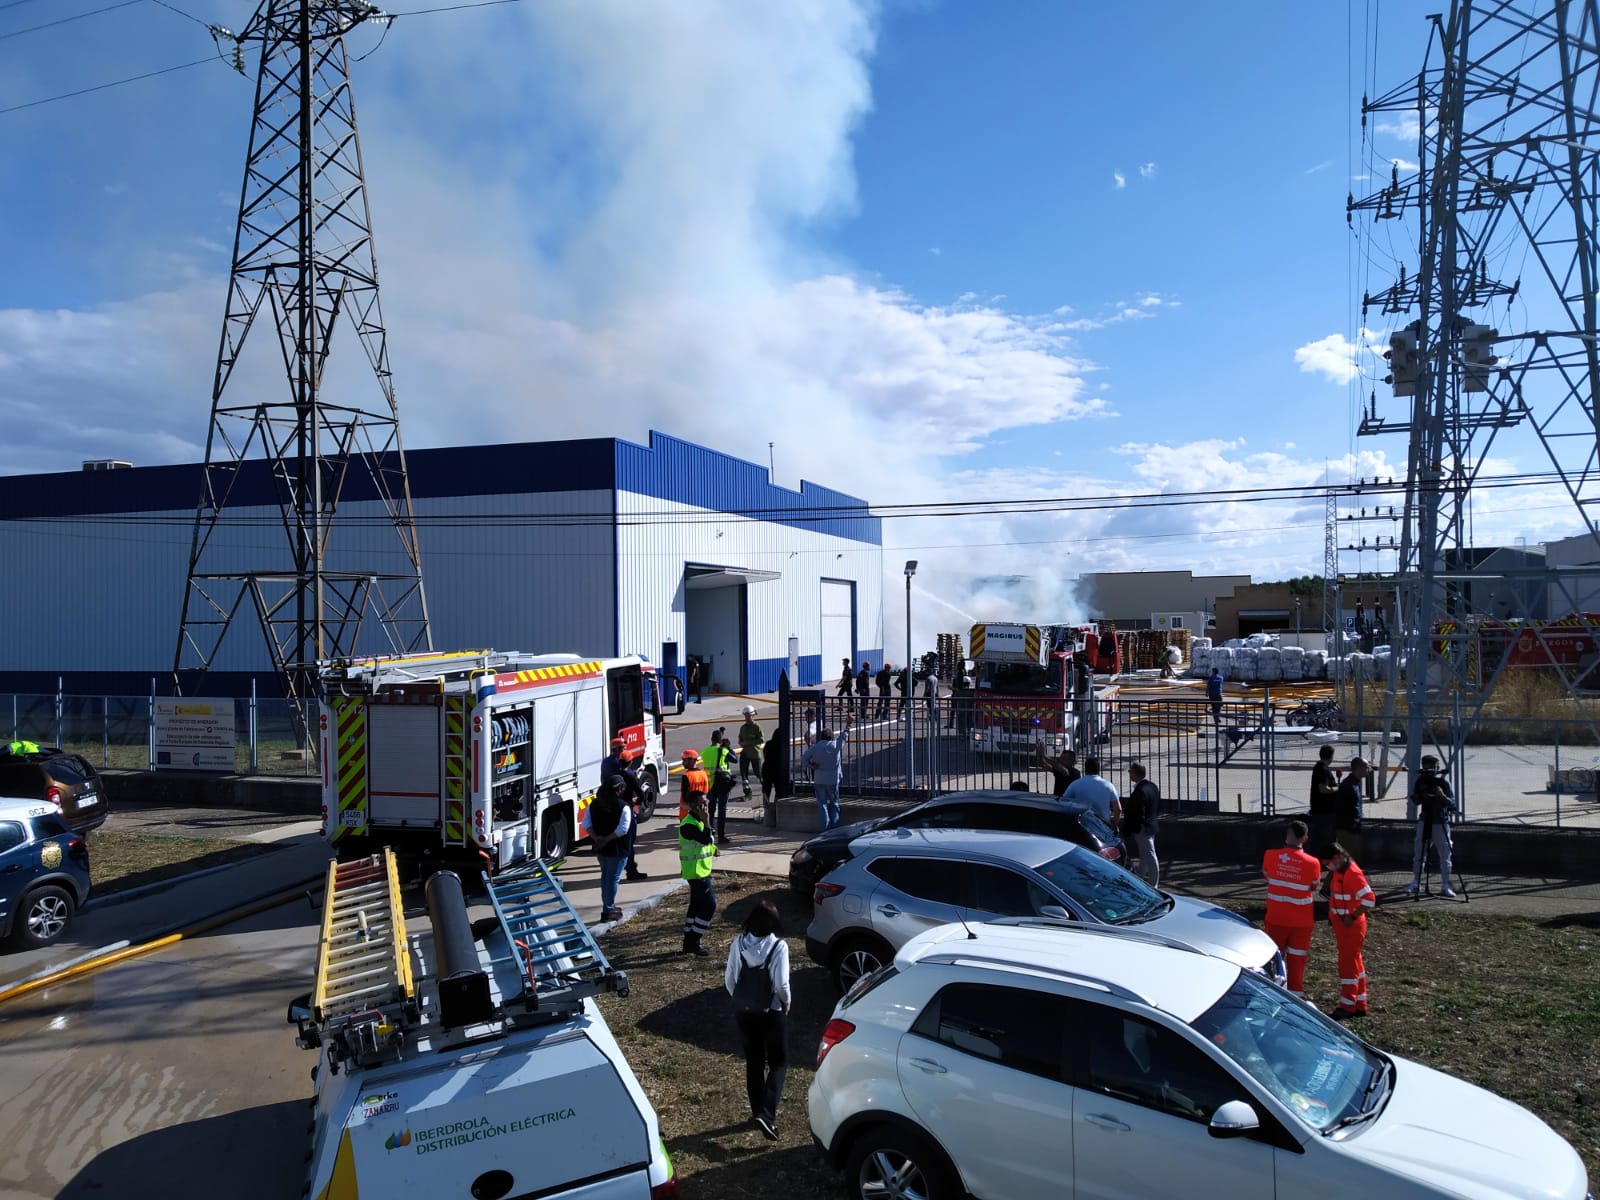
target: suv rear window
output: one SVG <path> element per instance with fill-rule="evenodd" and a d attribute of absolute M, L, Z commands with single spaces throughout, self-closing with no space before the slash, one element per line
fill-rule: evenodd
<path fill-rule="evenodd" d="M 963 1052 L 1047 1079 L 1063 1080 L 1069 1077 L 1067 1062 L 1068 1030 L 1075 1025 L 1069 999 L 1048 993 L 978 984 L 951 984 L 940 991 L 917 1018 L 911 1032 Z"/>
<path fill-rule="evenodd" d="M 61 835 L 71 835 L 72 831 L 60 814 L 53 813 L 45 815 L 37 816 L 31 819 L 36 840 Z"/>
<path fill-rule="evenodd" d="M 10 850 L 22 844 L 24 840 L 24 830 L 21 824 L 9 821 L 0 821 L 0 851 Z"/>
<path fill-rule="evenodd" d="M 43 765 L 53 779 L 59 784 L 70 786 L 81 785 L 87 782 L 93 775 L 92 769 L 77 756 L 59 755 L 46 760 Z"/>

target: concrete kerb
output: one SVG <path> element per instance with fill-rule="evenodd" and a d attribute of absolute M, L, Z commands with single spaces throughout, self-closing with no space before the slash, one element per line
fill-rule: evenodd
<path fill-rule="evenodd" d="M 0 990 L 0 1004 L 138 956 L 153 952 L 183 940 L 307 896 L 324 882 L 324 872 L 294 884 L 279 887 L 200 919 L 173 923 L 147 935 L 139 942 L 123 939 L 62 964 L 55 965 Z M 207 871 L 170 881 L 175 883 L 211 872 Z"/>
<path fill-rule="evenodd" d="M 80 913 L 95 909 L 100 909 L 153 894 L 236 867 L 237 863 L 226 863 L 160 880 L 147 884 L 102 896 L 92 896 L 79 910 Z"/>

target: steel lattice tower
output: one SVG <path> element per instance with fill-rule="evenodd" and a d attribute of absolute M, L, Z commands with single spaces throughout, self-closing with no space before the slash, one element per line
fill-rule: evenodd
<path fill-rule="evenodd" d="M 174 667 L 174 687 L 181 695 L 211 668 L 246 598 L 258 621 L 288 698 L 299 701 L 313 693 L 317 660 L 360 652 L 431 649 L 420 557 L 383 322 L 370 218 L 344 34 L 365 20 L 386 18 L 363 0 L 264 0 L 237 41 L 261 44 L 255 103 L 214 386 L 203 483 L 196 515 Z M 287 391 L 276 395 L 227 395 L 234 368 L 258 315 L 273 320 L 287 373 Z M 335 328 L 342 317 L 353 325 L 377 380 L 371 397 L 325 396 L 322 381 Z M 246 551 L 218 530 L 255 520 L 287 537 L 278 552 Z M 363 504 L 365 514 L 347 519 L 349 545 L 334 546 L 340 501 Z M 262 519 L 237 516 L 243 504 L 276 506 L 276 514 Z M 271 500 L 262 499 L 261 481 L 270 480 Z"/>
<path fill-rule="evenodd" d="M 1407 659 L 1402 716 L 1391 692 L 1391 724 L 1404 730 L 1408 775 L 1428 742 L 1455 771 L 1459 793 L 1461 740 L 1509 660 L 1511 644 L 1492 652 L 1470 629 L 1483 616 L 1514 621 L 1546 605 L 1553 616 L 1580 610 L 1572 575 L 1533 563 L 1487 571 L 1472 541 L 1472 499 L 1493 481 L 1482 475 L 1492 452 L 1536 458 L 1542 482 L 1556 485 L 1570 504 L 1575 533 L 1600 534 L 1600 349 L 1596 342 L 1596 204 L 1600 191 L 1600 27 L 1595 0 L 1555 0 L 1539 11 L 1509 3 L 1454 0 L 1446 16 L 1434 15 L 1428 61 L 1417 79 L 1363 106 L 1363 114 L 1408 113 L 1418 124 L 1418 170 L 1404 179 L 1396 167 L 1385 189 L 1348 206 L 1375 219 L 1416 223 L 1418 266 L 1363 302 L 1393 320 L 1389 379 L 1405 414 L 1381 415 L 1375 393 L 1358 432 L 1408 436 L 1408 458 L 1397 572 Z M 1562 673 L 1569 693 L 1579 681 Z"/>

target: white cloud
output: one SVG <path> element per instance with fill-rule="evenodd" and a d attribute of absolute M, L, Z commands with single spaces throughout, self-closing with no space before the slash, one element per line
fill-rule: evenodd
<path fill-rule="evenodd" d="M 1374 124 L 1375 133 L 1414 143 L 1418 140 L 1420 129 L 1420 121 L 1416 111 L 1402 111 L 1379 117 Z"/>
<path fill-rule="evenodd" d="M 1360 341 L 1352 343 L 1341 333 L 1331 334 L 1297 348 L 1294 352 L 1294 359 L 1303 373 L 1319 373 L 1332 382 L 1338 384 L 1346 384 L 1361 374 L 1363 367 L 1371 367 L 1372 363 L 1362 361 L 1364 357 L 1382 353 L 1384 338 L 1380 333 L 1362 327 L 1358 335 Z"/>
<path fill-rule="evenodd" d="M 1113 170 L 1113 181 L 1115 189 L 1125 189 L 1127 181 L 1126 175 L 1119 169 Z"/>
<path fill-rule="evenodd" d="M 1149 181 L 1156 178 L 1158 171 L 1158 164 L 1152 161 L 1143 164 L 1139 168 L 1139 174 L 1142 179 Z"/>
<path fill-rule="evenodd" d="M 942 256 L 942 249 L 936 246 L 929 248 L 929 254 L 936 256 Z"/>
<path fill-rule="evenodd" d="M 1389 160 L 1393 166 L 1404 172 L 1416 172 L 1419 168 L 1419 164 L 1400 157 L 1394 157 Z"/>
<path fill-rule="evenodd" d="M 1322 172 L 1332 165 L 1332 160 L 1324 160 L 1304 170 L 1303 174 L 1308 176 Z"/>

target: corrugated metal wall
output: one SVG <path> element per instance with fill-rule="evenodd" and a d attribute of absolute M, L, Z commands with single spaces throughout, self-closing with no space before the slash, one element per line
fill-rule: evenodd
<path fill-rule="evenodd" d="M 748 688 L 755 693 L 775 690 L 778 672 L 786 667 L 789 636 L 800 639 L 801 685 L 813 685 L 837 675 L 837 664 L 821 664 L 821 577 L 856 581 L 858 638 L 867 644 L 882 640 L 882 547 L 818 532 L 810 528 L 776 524 L 621 491 L 618 495 L 618 557 L 625 581 L 619 600 L 619 650 L 643 653 L 659 662 L 662 642 L 680 643 L 680 662 L 684 661 L 685 621 L 684 567 L 686 563 L 777 572 L 777 580 L 748 583 Z M 858 648 L 876 655 L 871 645 Z"/>
<path fill-rule="evenodd" d="M 615 579 L 609 490 L 433 498 L 415 501 L 434 643 L 444 649 L 483 646 L 534 651 L 609 652 L 615 640 Z M 0 670 L 67 672 L 129 671 L 166 677 L 171 669 L 188 560 L 193 511 L 0 522 L 0 561 L 27 564 L 26 584 L 14 573 L 0 587 L 0 618 L 13 633 L 0 653 Z M 287 566 L 287 547 L 275 509 L 236 509 L 214 535 L 206 569 L 219 572 Z M 403 572 L 407 567 L 392 528 L 381 519 L 381 505 L 356 503 L 342 506 L 329 554 L 328 568 Z M 270 658 L 248 602 L 213 665 L 217 671 L 268 672 Z M 360 652 L 387 650 L 374 625 Z"/>

